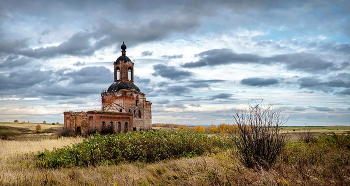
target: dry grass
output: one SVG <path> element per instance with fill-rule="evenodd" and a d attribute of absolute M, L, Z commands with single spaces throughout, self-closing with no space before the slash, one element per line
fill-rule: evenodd
<path fill-rule="evenodd" d="M 242 165 L 238 161 L 230 150 L 206 155 L 194 158 L 184 158 L 176 160 L 163 161 L 151 164 L 136 162 L 117 165 L 90 167 L 79 168 L 81 167 L 53 169 L 42 169 L 37 167 L 34 163 L 35 153 L 44 149 L 49 149 L 57 148 L 79 142 L 84 138 L 61 138 L 53 140 L 29 141 L 0 141 L 0 185 L 115 185 L 125 186 L 140 185 L 195 185 L 275 185 L 279 186 L 286 185 L 350 185 L 350 156 L 349 149 L 343 149 L 334 154 L 332 149 L 322 151 L 317 151 L 318 147 L 311 148 L 312 152 L 307 148 L 308 144 L 300 144 L 296 143 L 288 147 L 282 156 L 288 159 L 278 159 L 277 164 L 268 171 L 258 171 L 246 168 Z M 309 162 L 318 157 L 318 161 L 324 158 L 324 162 Z"/>
<path fill-rule="evenodd" d="M 61 124 L 56 124 L 54 125 L 50 124 L 34 123 L 22 123 L 24 124 L 20 123 L 0 123 L 0 126 L 20 128 L 26 128 L 32 131 L 35 131 L 36 129 L 36 125 L 39 124 L 40 124 L 42 132 L 43 131 L 51 128 L 62 129 L 63 127 L 63 125 Z"/>
<path fill-rule="evenodd" d="M 0 160 L 5 159 L 11 157 L 15 155 L 20 155 L 32 152 L 44 151 L 45 149 L 50 150 L 54 149 L 55 148 L 59 148 L 76 143 L 82 142 L 84 138 L 78 137 L 74 138 L 70 137 L 61 137 L 63 138 L 55 139 L 48 139 L 36 141 L 14 141 L 0 140 Z"/>

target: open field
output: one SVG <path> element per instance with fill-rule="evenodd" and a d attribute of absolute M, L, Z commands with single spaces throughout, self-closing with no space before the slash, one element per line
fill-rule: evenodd
<path fill-rule="evenodd" d="M 138 185 L 252 185 L 350 185 L 350 141 L 348 136 L 335 135 L 324 135 L 320 137 L 312 143 L 305 143 L 301 141 L 290 141 L 275 165 L 269 171 L 250 169 L 243 166 L 236 157 L 237 152 L 235 148 L 229 149 L 213 149 L 210 153 L 206 153 L 198 157 L 191 157 L 159 161 L 151 163 L 139 162 L 126 162 L 115 165 L 105 165 L 82 167 L 76 166 L 65 168 L 41 168 L 36 165 L 38 151 L 49 150 L 81 142 L 84 138 L 78 137 L 47 139 L 38 140 L 36 141 L 0 140 L 0 185 L 121 185 L 125 186 Z"/>

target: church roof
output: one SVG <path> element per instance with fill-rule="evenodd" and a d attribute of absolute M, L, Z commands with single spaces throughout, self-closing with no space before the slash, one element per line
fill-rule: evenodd
<path fill-rule="evenodd" d="M 129 83 L 125 82 L 115 82 L 111 84 L 107 91 L 108 92 L 116 92 L 122 89 L 126 89 L 130 90 L 134 89 L 140 92 L 141 92 L 139 88 L 134 84 Z"/>
<path fill-rule="evenodd" d="M 118 61 L 122 60 L 123 61 L 131 61 L 127 56 L 123 55 L 121 56 L 116 60 Z"/>

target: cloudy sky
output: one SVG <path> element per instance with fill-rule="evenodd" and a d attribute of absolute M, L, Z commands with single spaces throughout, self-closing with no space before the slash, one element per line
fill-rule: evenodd
<path fill-rule="evenodd" d="M 37 122 L 63 122 L 63 111 L 84 111 L 101 109 L 100 93 L 113 83 L 113 62 L 121 55 L 120 46 L 124 40 L 127 47 L 127 55 L 135 64 L 135 83 L 152 103 L 153 123 L 172 123 L 188 125 L 205 125 L 225 123 L 232 123 L 229 116 L 237 110 L 245 108 L 247 104 L 256 102 L 271 103 L 277 108 L 282 109 L 283 116 L 290 116 L 287 125 L 350 125 L 350 1 L 344 0 L 285 1 L 273 0 L 246 1 L 234 0 L 221 1 L 189 0 L 163 1 L 109 0 L 101 1 L 83 0 L 56 1 L 38 0 L 31 1 L 7 0 L 0 0 L 0 121 L 11 121 L 15 120 Z"/>

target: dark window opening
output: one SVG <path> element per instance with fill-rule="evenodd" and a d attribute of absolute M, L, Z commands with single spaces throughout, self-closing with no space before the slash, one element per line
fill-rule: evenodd
<path fill-rule="evenodd" d="M 118 122 L 118 128 L 117 132 L 121 132 L 121 124 L 122 123 Z"/>
<path fill-rule="evenodd" d="M 136 102 L 135 103 L 137 107 L 138 105 L 138 100 L 136 100 Z"/>
<path fill-rule="evenodd" d="M 120 109 L 120 112 L 122 112 L 122 109 Z"/>
<path fill-rule="evenodd" d="M 81 133 L 81 127 L 77 127 L 76 130 L 76 134 L 80 135 Z"/>
<path fill-rule="evenodd" d="M 134 110 L 134 117 L 136 117 L 136 110 Z"/>
<path fill-rule="evenodd" d="M 133 131 L 136 131 L 136 127 L 133 127 Z"/>
<path fill-rule="evenodd" d="M 127 132 L 128 130 L 128 122 L 125 122 L 124 132 Z"/>
<path fill-rule="evenodd" d="M 138 117 L 141 118 L 141 111 L 139 109 L 138 113 Z"/>

